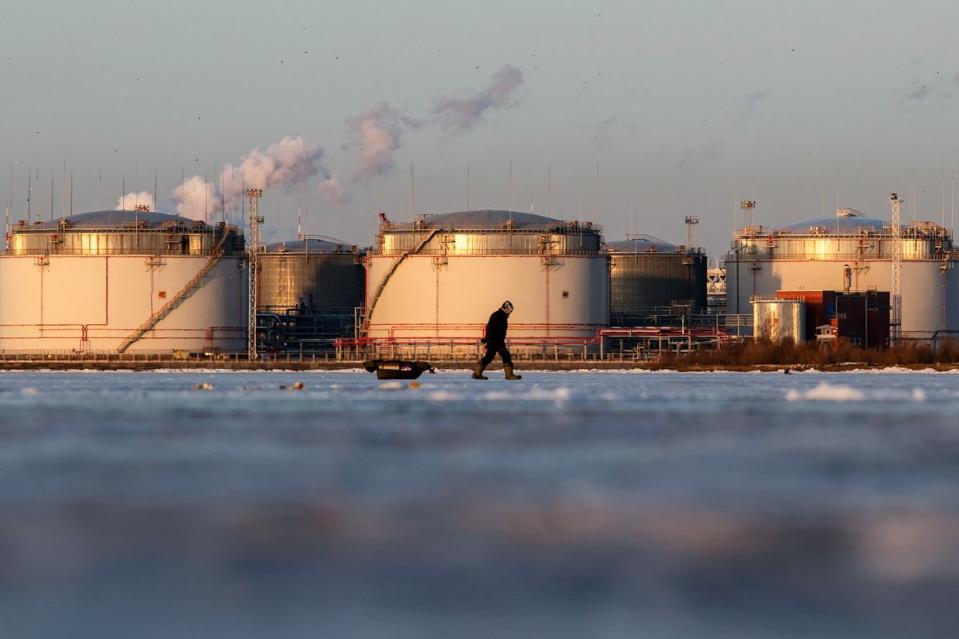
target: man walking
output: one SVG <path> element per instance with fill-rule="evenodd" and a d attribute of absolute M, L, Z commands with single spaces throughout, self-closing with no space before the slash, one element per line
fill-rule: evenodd
<path fill-rule="evenodd" d="M 483 380 L 488 379 L 483 373 L 484 369 L 490 364 L 498 353 L 503 361 L 505 380 L 518 380 L 522 377 L 514 374 L 511 356 L 505 344 L 505 340 L 508 327 L 508 316 L 514 310 L 511 301 L 505 301 L 500 308 L 492 313 L 486 326 L 485 335 L 481 341 L 486 344 L 486 353 L 475 365 L 472 378 Z"/>

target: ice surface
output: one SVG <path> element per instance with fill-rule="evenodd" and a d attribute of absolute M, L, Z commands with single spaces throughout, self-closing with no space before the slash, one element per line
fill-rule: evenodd
<path fill-rule="evenodd" d="M 0 381 L 0 635 L 14 637 L 522 637 L 952 637 L 959 626 L 959 489 L 959 377 L 953 374 L 888 372 L 784 374 L 572 372 L 524 372 L 520 382 L 470 380 L 467 371 L 423 376 L 417 389 L 402 381 L 388 390 L 372 375 L 361 372 L 2 373 Z M 191 390 L 206 381 L 214 390 Z"/>

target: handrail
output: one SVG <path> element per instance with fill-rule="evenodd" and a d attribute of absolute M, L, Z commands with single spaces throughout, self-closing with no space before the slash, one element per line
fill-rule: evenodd
<path fill-rule="evenodd" d="M 33 237 L 47 235 L 102 235 L 141 234 L 152 235 L 175 234 L 202 235 L 214 235 L 222 233 L 221 227 L 204 225 L 201 221 L 200 226 L 193 226 L 188 224 L 166 223 L 166 226 L 146 225 L 138 225 L 130 223 L 104 226 L 70 226 L 60 227 L 38 226 L 12 227 L 10 233 L 14 235 Z"/>
<path fill-rule="evenodd" d="M 827 261 L 848 260 L 852 261 L 865 260 L 878 262 L 892 261 L 892 256 L 884 246 L 881 251 L 830 251 L 821 255 L 813 252 L 775 250 L 775 251 L 760 250 L 755 253 L 745 253 L 738 256 L 736 251 L 731 251 L 725 254 L 725 262 L 757 262 L 790 260 L 791 261 Z M 938 256 L 934 251 L 917 252 L 903 254 L 903 261 L 921 262 L 930 261 L 956 261 L 955 258 L 942 255 Z"/>
<path fill-rule="evenodd" d="M 605 257 L 609 253 L 603 249 L 543 249 L 542 247 L 528 248 L 515 247 L 490 249 L 478 248 L 463 249 L 451 248 L 439 248 L 413 251 L 416 254 L 426 256 L 513 256 L 517 255 L 526 256 L 546 256 L 550 257 L 579 256 L 590 256 Z M 395 250 L 370 249 L 366 255 L 384 257 L 399 255 L 404 256 L 411 252 L 403 252 Z"/>
<path fill-rule="evenodd" d="M 180 251 L 153 250 L 153 247 L 147 248 L 112 248 L 91 250 L 87 249 L 65 249 L 59 248 L 53 249 L 49 248 L 42 248 L 31 249 L 14 248 L 0 250 L 0 256 L 8 257 L 31 256 L 62 256 L 66 257 L 83 256 L 120 256 L 193 257 L 211 255 L 217 252 L 217 248 L 210 248 L 190 249 L 187 254 Z"/>

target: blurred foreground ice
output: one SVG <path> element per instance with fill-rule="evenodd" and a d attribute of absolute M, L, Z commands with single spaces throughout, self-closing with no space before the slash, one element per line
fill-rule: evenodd
<path fill-rule="evenodd" d="M 365 373 L 0 373 L 0 626 L 3 637 L 516 637 L 954 637 L 959 614 L 959 374 L 804 374 L 524 373 L 522 382 L 472 382 L 464 372 L 426 376 L 417 390 L 400 383 L 385 387 Z M 205 381 L 213 390 L 191 390 Z"/>

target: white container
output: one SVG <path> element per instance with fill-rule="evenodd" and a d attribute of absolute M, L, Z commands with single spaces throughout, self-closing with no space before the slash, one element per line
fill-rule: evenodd
<path fill-rule="evenodd" d="M 508 299 L 516 309 L 510 317 L 509 340 L 530 343 L 567 338 L 589 338 L 608 323 L 608 258 L 604 252 L 598 228 L 522 213 L 502 211 L 478 211 L 436 216 L 411 224 L 383 224 L 377 246 L 367 256 L 366 335 L 371 338 L 417 339 L 441 343 L 479 341 L 489 315 Z"/>
<path fill-rule="evenodd" d="M 0 352 L 84 352 L 115 353 L 127 342 L 124 352 L 169 353 L 176 350 L 233 352 L 246 350 L 247 274 L 242 236 L 232 227 L 213 227 L 171 215 L 121 211 L 77 215 L 62 221 L 13 228 L 12 249 L 0 255 Z M 151 328 L 136 339 L 129 341 L 146 324 Z M 192 281 L 209 265 L 209 271 L 197 282 Z M 178 301 L 167 313 L 160 313 L 165 305 Z M 215 255 L 218 246 L 223 248 L 223 255 Z"/>

